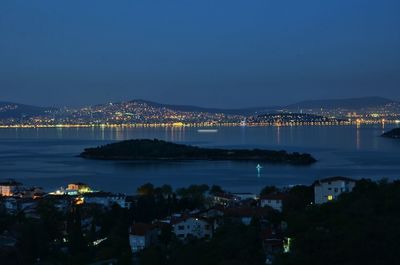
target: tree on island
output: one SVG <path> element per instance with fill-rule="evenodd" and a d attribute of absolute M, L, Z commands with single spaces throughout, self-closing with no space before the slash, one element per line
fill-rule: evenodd
<path fill-rule="evenodd" d="M 255 149 L 230 149 L 204 148 L 188 145 L 178 144 L 155 139 L 154 140 L 146 139 L 136 139 L 134 140 L 127 140 L 93 148 L 87 148 L 80 155 L 81 157 L 91 159 L 114 160 L 156 160 L 160 161 L 181 160 L 221 160 L 244 161 L 262 161 L 272 163 L 281 163 L 295 165 L 309 165 L 317 161 L 309 154 L 289 153 L 283 150 L 279 151 Z"/>

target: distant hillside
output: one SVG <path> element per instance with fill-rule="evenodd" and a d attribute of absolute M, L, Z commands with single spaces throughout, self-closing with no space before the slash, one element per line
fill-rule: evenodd
<path fill-rule="evenodd" d="M 245 116 L 256 115 L 264 113 L 273 112 L 281 107 L 276 106 L 268 107 L 259 107 L 245 108 L 233 109 L 211 108 L 202 107 L 187 105 L 177 105 L 165 104 L 144 100 L 139 99 L 130 101 L 131 102 L 145 103 L 148 105 L 159 108 L 165 108 L 177 111 L 198 112 L 217 113 L 221 113 L 233 115 L 243 115 Z"/>
<path fill-rule="evenodd" d="M 233 115 L 256 116 L 262 114 L 268 114 L 275 113 L 282 109 L 292 110 L 311 109 L 336 109 L 338 108 L 356 110 L 383 106 L 392 103 L 400 104 L 399 102 L 381 97 L 364 97 L 360 98 L 337 99 L 313 100 L 303 101 L 283 107 L 281 106 L 259 107 L 232 109 L 213 108 L 209 108 L 187 105 L 176 105 L 164 104 L 143 100 L 133 100 L 130 102 L 138 102 L 145 103 L 151 106 L 159 108 L 165 108 L 177 111 L 202 112 L 213 113 L 221 113 Z"/>
<path fill-rule="evenodd" d="M 24 117 L 30 117 L 40 115 L 42 115 L 49 111 L 54 110 L 54 108 L 49 108 L 33 106 L 9 102 L 0 102 L 0 118 L 3 119 L 7 119 L 12 118 L 16 119 Z"/>
<path fill-rule="evenodd" d="M 321 109 L 319 108 L 328 109 L 334 109 L 338 108 L 349 109 L 360 109 L 381 106 L 386 105 L 395 101 L 388 99 L 380 97 L 364 97 L 362 98 L 336 99 L 326 100 L 314 100 L 304 101 L 286 106 L 285 109 L 293 110 L 308 109 Z"/>
<path fill-rule="evenodd" d="M 281 114 L 282 110 L 293 113 L 299 113 L 301 109 L 312 114 L 317 113 L 319 109 L 329 110 L 338 108 L 357 111 L 370 108 L 377 108 L 391 104 L 386 109 L 392 113 L 400 113 L 400 103 L 389 99 L 378 97 L 366 97 L 362 98 L 339 99 L 325 100 L 314 100 L 304 101 L 286 106 L 256 107 L 231 109 L 202 107 L 187 105 L 179 105 L 165 104 L 144 100 L 135 100 L 110 104 L 102 104 L 90 106 L 92 112 L 88 111 L 87 107 L 81 108 L 69 108 L 67 112 L 63 109 L 41 107 L 9 102 L 0 102 L 0 120 L 27 118 L 37 116 L 54 117 L 62 122 L 69 119 L 75 120 L 74 114 L 83 122 L 91 122 L 94 120 L 104 122 L 115 122 L 115 113 L 125 113 L 124 122 L 174 122 L 176 119 L 170 111 L 186 112 L 185 118 L 187 122 L 204 122 L 218 120 L 220 117 L 213 114 L 220 113 L 225 114 L 224 122 L 236 122 L 244 118 L 233 115 L 245 116 L 249 119 L 265 114 Z"/>

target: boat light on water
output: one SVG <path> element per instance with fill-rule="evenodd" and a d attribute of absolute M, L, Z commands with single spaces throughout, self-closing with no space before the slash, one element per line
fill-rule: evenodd
<path fill-rule="evenodd" d="M 198 129 L 197 132 L 202 133 L 217 133 L 218 131 L 218 129 Z"/>

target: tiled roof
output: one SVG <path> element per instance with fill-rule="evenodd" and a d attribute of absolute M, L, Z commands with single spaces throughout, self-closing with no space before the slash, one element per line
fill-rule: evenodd
<path fill-rule="evenodd" d="M 133 235 L 143 236 L 147 234 L 150 231 L 155 228 L 152 224 L 140 223 L 134 223 L 131 228 L 131 232 L 129 232 Z"/>

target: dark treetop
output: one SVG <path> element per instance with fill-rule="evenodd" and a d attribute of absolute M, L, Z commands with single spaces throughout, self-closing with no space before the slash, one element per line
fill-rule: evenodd
<path fill-rule="evenodd" d="M 382 135 L 383 137 L 392 138 L 400 139 L 400 128 L 394 128 L 396 129 L 392 129 L 391 131 L 386 132 L 383 134 Z"/>
<path fill-rule="evenodd" d="M 285 151 L 276 151 L 256 149 L 251 150 L 245 149 L 228 149 L 202 148 L 194 146 L 173 143 L 155 139 L 154 140 L 146 139 L 136 140 L 128 140 L 110 144 L 94 148 L 88 148 L 83 151 L 80 156 L 84 158 L 94 159 L 115 160 L 240 160 L 251 160 L 278 163 L 284 163 L 298 165 L 308 165 L 317 161 L 309 154 L 289 153 Z"/>

